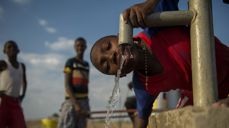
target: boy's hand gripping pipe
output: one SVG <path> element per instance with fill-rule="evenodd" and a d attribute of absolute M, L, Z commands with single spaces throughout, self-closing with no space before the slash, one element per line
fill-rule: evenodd
<path fill-rule="evenodd" d="M 190 25 L 193 17 L 194 17 L 195 13 L 192 11 L 164 11 L 166 12 L 161 12 L 153 13 L 151 14 L 147 17 L 145 22 L 147 27 L 151 27 L 168 26 L 187 25 Z M 131 24 L 125 22 L 123 16 L 122 12 L 120 15 L 119 24 L 119 32 L 118 37 L 119 35 L 119 41 L 118 41 L 120 46 L 125 45 L 123 46 L 130 44 L 133 40 L 132 41 L 133 35 L 133 28 L 131 25 Z"/>

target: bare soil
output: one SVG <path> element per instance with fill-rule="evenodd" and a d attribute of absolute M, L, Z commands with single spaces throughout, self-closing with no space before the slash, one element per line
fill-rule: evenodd
<path fill-rule="evenodd" d="M 113 121 L 112 124 L 112 128 L 132 128 L 132 125 L 130 121 L 122 121 L 124 122 L 118 121 Z M 104 128 L 104 120 L 88 120 L 88 127 L 86 128 Z M 29 120 L 31 121 L 27 121 L 27 128 L 47 128 L 44 126 L 42 126 L 42 124 L 40 120 Z"/>

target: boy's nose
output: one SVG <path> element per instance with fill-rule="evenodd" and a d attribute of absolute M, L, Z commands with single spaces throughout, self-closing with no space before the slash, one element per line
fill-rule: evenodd
<path fill-rule="evenodd" d="M 115 52 L 111 52 L 108 57 L 108 58 L 112 63 L 114 59 L 114 56 Z"/>

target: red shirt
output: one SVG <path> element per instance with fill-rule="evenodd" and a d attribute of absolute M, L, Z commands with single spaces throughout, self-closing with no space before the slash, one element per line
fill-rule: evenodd
<path fill-rule="evenodd" d="M 160 74 L 148 77 L 148 86 L 144 87 L 146 91 L 153 95 L 159 94 L 159 92 L 163 92 L 168 91 L 172 89 L 179 89 L 192 91 L 191 64 L 190 41 L 189 29 L 179 27 L 181 28 L 169 28 L 161 31 L 156 35 L 149 37 L 144 33 L 139 33 L 136 37 L 142 38 L 147 45 L 160 62 L 163 67 L 163 72 Z M 221 43 L 217 38 L 216 40 L 215 46 L 216 48 L 216 59 L 218 84 L 219 98 L 224 98 L 228 96 L 229 90 L 229 48 Z M 144 83 L 145 81 L 145 76 L 139 74 L 141 82 Z"/>

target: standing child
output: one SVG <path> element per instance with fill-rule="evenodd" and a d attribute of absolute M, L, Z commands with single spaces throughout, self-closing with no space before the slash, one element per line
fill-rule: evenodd
<path fill-rule="evenodd" d="M 26 69 L 24 64 L 19 62 L 17 59 L 17 57 L 19 53 L 19 49 L 15 41 L 9 40 L 4 45 L 3 53 L 8 57 L 4 60 L 0 60 L 0 128 L 26 128 L 26 126 L 22 108 L 21 103 L 25 96 L 27 86 L 26 73 Z M 20 94 L 21 90 L 22 88 L 22 94 Z"/>
<path fill-rule="evenodd" d="M 88 62 L 84 60 L 84 53 L 86 49 L 86 41 L 84 38 L 80 37 L 76 39 L 74 44 L 74 48 L 76 52 L 76 56 L 68 59 L 65 65 L 64 71 L 65 75 L 65 100 L 61 107 L 61 111 L 58 126 L 58 128 L 86 128 L 87 126 L 87 120 L 86 120 L 89 115 L 87 114 L 90 110 L 89 105 L 88 92 L 89 72 L 89 66 Z"/>

